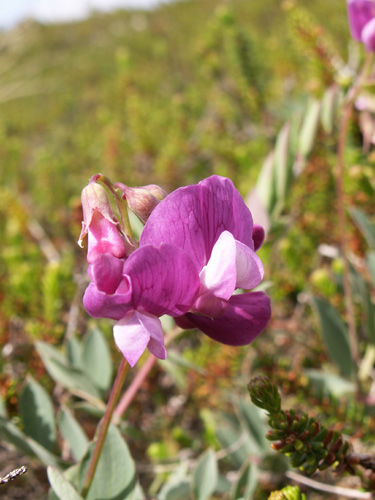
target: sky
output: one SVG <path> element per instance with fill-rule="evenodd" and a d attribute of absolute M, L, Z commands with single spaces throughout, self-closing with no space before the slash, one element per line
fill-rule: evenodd
<path fill-rule="evenodd" d="M 110 9 L 131 7 L 148 8 L 167 0 L 0 0 L 0 28 L 7 29 L 12 27 L 24 19 L 30 17 L 45 23 L 52 22 L 61 22 L 81 19 L 87 16 L 91 10 L 109 11 Z"/>

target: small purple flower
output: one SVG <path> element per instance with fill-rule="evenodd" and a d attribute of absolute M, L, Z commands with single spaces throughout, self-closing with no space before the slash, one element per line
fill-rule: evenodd
<path fill-rule="evenodd" d="M 270 318 L 270 302 L 268 296 L 262 292 L 253 292 L 234 295 L 234 291 L 239 288 L 250 290 L 262 281 L 264 273 L 263 266 L 259 258 L 255 253 L 263 241 L 264 233 L 260 226 L 254 226 L 251 214 L 240 195 L 230 180 L 222 177 L 213 176 L 195 185 L 181 188 L 172 193 L 153 210 L 141 235 L 140 246 L 167 243 L 182 250 L 193 262 L 200 281 L 199 292 L 187 313 L 175 320 L 182 328 L 197 327 L 213 339 L 229 345 L 246 345 L 253 341 L 264 329 Z"/>
<path fill-rule="evenodd" d="M 364 44 L 366 51 L 371 52 L 375 52 L 375 25 L 374 21 L 375 17 L 375 0 L 348 0 L 347 4 L 349 24 L 351 35 L 354 39 Z"/>

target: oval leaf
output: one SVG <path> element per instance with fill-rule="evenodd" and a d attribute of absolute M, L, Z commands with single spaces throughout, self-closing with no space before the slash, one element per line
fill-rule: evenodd
<path fill-rule="evenodd" d="M 69 411 L 63 408 L 59 415 L 59 429 L 61 434 L 68 444 L 73 457 L 78 461 L 82 458 L 86 451 L 89 442 L 86 435 L 81 427 L 77 421 Z"/>
<path fill-rule="evenodd" d="M 206 500 L 212 495 L 215 490 L 218 479 L 218 469 L 216 456 L 212 450 L 210 450 L 201 456 L 193 472 L 192 487 L 193 496 L 195 500 Z"/>
<path fill-rule="evenodd" d="M 83 500 L 83 499 L 68 480 L 55 468 L 50 465 L 47 469 L 47 473 L 50 484 L 54 492 L 60 500 Z"/>
<path fill-rule="evenodd" d="M 319 316 L 322 330 L 323 340 L 330 356 L 340 369 L 341 374 L 349 378 L 352 376 L 353 370 L 350 347 L 348 332 L 347 327 L 336 310 L 327 301 L 314 297 L 314 303 Z"/>
<path fill-rule="evenodd" d="M 314 99 L 309 104 L 305 115 L 300 134 L 299 141 L 299 153 L 305 158 L 311 153 L 314 146 L 318 128 L 319 123 L 320 107 L 320 102 Z"/>
<path fill-rule="evenodd" d="M 52 401 L 49 395 L 41 385 L 30 377 L 20 395 L 19 404 L 21 417 L 25 433 L 39 443 L 45 448 L 50 451 L 53 449 L 56 443 L 56 429 Z"/>
<path fill-rule="evenodd" d="M 43 342 L 38 342 L 36 345 L 37 350 L 42 359 L 48 373 L 55 381 L 68 389 L 72 390 L 77 389 L 94 397 L 95 398 L 99 399 L 100 395 L 98 391 L 88 378 L 83 373 L 69 365 L 66 359 L 53 347 Z"/>
<path fill-rule="evenodd" d="M 238 406 L 242 418 L 241 419 L 248 434 L 253 448 L 253 454 L 260 454 L 270 452 L 269 441 L 265 438 L 268 428 L 261 417 L 262 413 L 260 409 L 251 404 L 240 399 Z"/>
<path fill-rule="evenodd" d="M 277 202 L 280 203 L 284 202 L 285 200 L 292 177 L 293 159 L 290 152 L 289 141 L 290 143 L 290 132 L 291 128 L 289 123 L 286 123 L 280 131 L 278 135 L 275 147 L 274 164 L 276 184 Z"/>
<path fill-rule="evenodd" d="M 112 363 L 110 353 L 106 342 L 99 330 L 95 329 L 89 333 L 84 342 L 82 358 L 84 371 L 97 388 L 104 391 L 108 389 L 111 382 L 112 372 Z"/>
<path fill-rule="evenodd" d="M 351 207 L 349 211 L 352 218 L 366 240 L 369 246 L 373 249 L 375 249 L 375 228 L 374 226 L 364 212 L 357 208 Z"/>
<path fill-rule="evenodd" d="M 231 500 L 252 500 L 254 492 L 257 486 L 258 480 L 258 471 L 256 465 L 249 462 L 246 462 L 240 470 L 236 481 L 234 484 L 231 494 Z"/>
<path fill-rule="evenodd" d="M 136 485 L 136 481 L 135 466 L 126 444 L 117 428 L 111 425 L 108 432 L 91 487 L 87 495 L 86 500 L 126 500 L 132 498 Z M 91 443 L 88 450 L 81 463 L 79 471 L 79 476 L 80 490 L 86 477 L 95 443 Z"/>
<path fill-rule="evenodd" d="M 82 354 L 83 348 L 81 342 L 80 342 L 75 338 L 69 338 L 67 344 L 67 358 L 70 364 L 74 367 L 80 369 L 82 369 Z"/>

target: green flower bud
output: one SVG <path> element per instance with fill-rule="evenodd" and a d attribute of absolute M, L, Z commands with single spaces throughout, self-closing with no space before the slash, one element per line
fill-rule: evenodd
<path fill-rule="evenodd" d="M 274 415 L 279 413 L 281 408 L 281 399 L 276 386 L 269 381 L 267 377 L 258 376 L 252 379 L 248 386 L 249 393 L 252 401 L 255 405 L 261 408 L 266 410 L 270 415 Z"/>

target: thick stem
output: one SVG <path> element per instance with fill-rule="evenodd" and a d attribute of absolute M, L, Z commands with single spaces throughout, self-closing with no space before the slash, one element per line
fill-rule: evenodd
<path fill-rule="evenodd" d="M 345 301 L 347 319 L 349 330 L 349 337 L 352 361 L 354 366 L 359 366 L 359 353 L 358 340 L 356 330 L 353 300 L 350 279 L 350 273 L 349 262 L 347 257 L 346 236 L 346 227 L 344 185 L 344 171 L 345 169 L 344 156 L 349 124 L 352 112 L 354 102 L 361 88 L 371 69 L 372 57 L 370 53 L 366 59 L 363 70 L 352 87 L 349 91 L 344 104 L 343 114 L 340 126 L 340 131 L 338 143 L 338 168 L 336 180 L 336 184 L 338 201 L 338 221 L 340 237 L 340 244 L 343 262 L 343 274 Z"/>
<path fill-rule="evenodd" d="M 111 422 L 114 411 L 121 392 L 121 391 L 129 365 L 123 357 L 114 383 L 105 414 L 98 427 L 95 447 L 91 459 L 88 471 L 83 486 L 81 495 L 85 498 L 87 495 L 93 480 L 95 473 L 103 447 L 109 426 Z"/>

